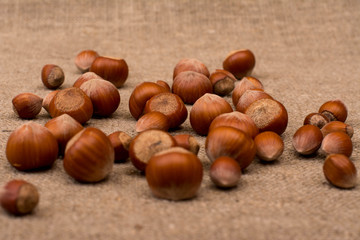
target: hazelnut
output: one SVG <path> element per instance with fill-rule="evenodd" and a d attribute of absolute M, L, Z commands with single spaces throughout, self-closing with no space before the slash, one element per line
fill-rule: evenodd
<path fill-rule="evenodd" d="M 316 126 L 321 129 L 321 128 L 329 122 L 329 119 L 324 115 L 320 113 L 311 113 L 305 117 L 304 121 L 304 125 L 306 125 L 308 124 Z"/>
<path fill-rule="evenodd" d="M 49 106 L 49 113 L 53 118 L 61 115 L 65 113 L 71 116 L 81 124 L 85 123 L 92 117 L 93 111 L 93 106 L 90 98 L 80 89 L 75 87 L 71 87 L 66 89 L 60 90 L 52 99 Z"/>
<path fill-rule="evenodd" d="M 138 120 L 135 127 L 136 132 L 142 132 L 146 130 L 153 129 L 157 129 L 165 131 L 169 131 L 170 125 L 168 117 L 162 113 L 154 111 L 155 112 L 150 112 L 145 114 L 141 117 Z"/>
<path fill-rule="evenodd" d="M 114 149 L 108 137 L 99 129 L 92 127 L 88 127 L 79 132 L 74 136 L 70 140 L 66 146 L 64 160 L 63 158 L 63 163 L 66 173 L 79 182 L 98 182 L 106 178 L 113 168 L 115 154 L 114 153 Z"/>
<path fill-rule="evenodd" d="M 214 94 L 209 94 L 207 93 L 197 100 L 193 106 L 190 112 L 190 122 L 193 129 L 200 135 L 205 135 L 208 133 L 209 127 L 212 121 L 218 116 L 223 113 L 228 113 L 233 111 L 230 104 L 224 99 Z"/>
<path fill-rule="evenodd" d="M 233 91 L 232 95 L 232 99 L 234 106 L 236 106 L 241 96 L 248 90 L 263 90 L 264 88 L 261 82 L 257 79 L 253 77 L 248 76 L 243 78 L 238 82 L 237 83 Z"/>
<path fill-rule="evenodd" d="M 96 74 L 92 72 L 87 72 L 83 74 L 74 82 L 73 87 L 78 87 L 79 89 L 81 85 L 85 82 L 92 79 L 104 79 L 102 78 Z"/>
<path fill-rule="evenodd" d="M 75 59 L 75 64 L 78 69 L 83 73 L 89 71 L 90 67 L 96 58 L 100 56 L 99 55 L 96 51 L 92 50 L 84 50 L 77 54 L 77 55 Z"/>
<path fill-rule="evenodd" d="M 49 114 L 49 106 L 52 99 L 60 90 L 55 90 L 50 92 L 49 92 L 44 98 L 42 102 L 42 106 Z"/>
<path fill-rule="evenodd" d="M 163 87 L 169 92 L 171 92 L 171 91 L 170 87 L 168 83 L 162 80 L 157 80 L 155 83 Z"/>
<path fill-rule="evenodd" d="M 253 120 L 247 115 L 243 113 L 235 111 L 234 112 L 226 113 L 221 114 L 214 119 L 211 123 L 209 128 L 209 132 L 210 131 L 215 128 L 221 126 L 228 126 L 236 128 L 242 131 L 252 138 L 256 138 L 255 137 L 259 132 L 259 131 Z"/>
<path fill-rule="evenodd" d="M 181 59 L 176 65 L 174 69 L 173 75 L 173 79 L 175 79 L 178 74 L 185 71 L 192 71 L 200 73 L 204 75 L 208 78 L 210 74 L 207 68 L 200 60 L 193 58 L 183 58 L 185 59 Z"/>
<path fill-rule="evenodd" d="M 347 117 L 347 108 L 344 103 L 340 100 L 337 99 L 337 100 L 328 101 L 323 104 L 319 109 L 319 113 L 321 113 L 327 117 L 330 121 L 338 121 L 345 122 L 345 121 Z"/>
<path fill-rule="evenodd" d="M 355 166 L 351 160 L 346 156 L 342 154 L 331 154 L 326 157 L 323 168 L 324 175 L 328 182 L 337 187 L 342 188 L 352 188 L 356 186 L 357 180 L 357 171 Z"/>
<path fill-rule="evenodd" d="M 240 49 L 242 50 L 237 50 L 230 52 L 223 62 L 223 69 L 224 69 L 230 72 L 238 79 L 240 79 L 246 76 L 251 75 L 252 71 L 255 66 L 255 57 L 253 53 L 250 50 L 246 49 Z"/>
<path fill-rule="evenodd" d="M 114 84 L 117 88 L 122 87 L 126 80 L 127 80 L 128 74 L 128 66 L 125 60 L 123 59 L 119 59 L 107 57 L 104 57 L 100 56 L 95 59 L 92 64 L 90 68 L 90 71 L 95 73 L 104 79 L 109 81 Z"/>
<path fill-rule="evenodd" d="M 84 91 L 88 95 L 91 100 L 93 107 L 93 111 L 94 115 L 103 117 L 107 117 L 116 111 L 120 103 L 120 95 L 118 89 L 111 83 L 105 80 L 99 79 L 92 79 L 87 81 L 80 86 L 80 89 Z"/>
<path fill-rule="evenodd" d="M 170 128 L 175 128 L 181 125 L 187 119 L 188 113 L 186 107 L 180 97 L 175 94 L 167 92 L 163 92 L 165 93 L 160 93 L 152 97 L 147 101 L 144 109 L 144 113 L 154 112 L 154 111 L 163 113 L 168 119 L 169 124 Z"/>
<path fill-rule="evenodd" d="M 41 78 L 43 83 L 47 88 L 51 89 L 55 89 L 59 87 L 63 84 L 64 80 L 64 73 L 62 69 L 58 66 L 53 64 L 46 64 L 42 69 L 41 74 Z"/>
<path fill-rule="evenodd" d="M 298 129 L 293 136 L 292 142 L 294 147 L 297 152 L 303 155 L 309 155 L 314 153 L 320 148 L 323 138 L 323 136 L 319 128 L 313 125 L 304 125 Z"/>
<path fill-rule="evenodd" d="M 256 152 L 256 148 L 253 139 L 246 134 L 242 131 L 232 127 L 225 126 L 221 126 L 210 130 L 205 142 L 205 150 L 207 155 L 211 162 L 212 162 L 219 157 L 223 156 L 227 156 L 235 159 L 239 164 L 242 170 L 246 169 L 252 162 L 255 156 Z"/>
<path fill-rule="evenodd" d="M 225 96 L 229 94 L 234 88 L 236 79 L 234 75 L 229 72 L 225 70 L 218 69 L 210 75 L 209 79 L 212 84 L 213 88 L 213 93 L 214 93 L 220 96 Z"/>
<path fill-rule="evenodd" d="M 216 159 L 215 159 L 210 168 L 210 178 L 213 183 L 218 187 L 223 188 L 231 188 L 237 186 L 238 183 L 241 176 L 241 169 L 237 161 L 232 158 L 226 156 L 222 156 Z"/>
<path fill-rule="evenodd" d="M 21 171 L 33 170 L 52 166 L 58 155 L 58 144 L 55 138 L 51 132 L 46 128 L 38 123 L 32 122 L 28 122 L 15 129 L 11 134 L 8 139 L 6 147 L 6 156 L 10 164 L 15 168 Z"/>
<path fill-rule="evenodd" d="M 50 120 L 45 124 L 45 127 L 53 134 L 57 141 L 59 146 L 59 154 L 62 155 L 64 154 L 65 148 L 68 141 L 77 133 L 82 130 L 83 130 L 83 126 L 73 118 L 67 114 L 63 114 Z"/>
<path fill-rule="evenodd" d="M 288 120 L 288 116 L 287 111 L 283 105 L 279 102 L 275 100 L 265 98 L 254 102 L 246 109 L 244 113 L 248 115 L 254 122 L 258 128 L 260 132 L 267 131 L 272 131 L 280 135 L 285 131 L 287 126 Z"/>
<path fill-rule="evenodd" d="M 200 188 L 203 176 L 203 168 L 200 160 L 196 155 L 180 147 L 174 147 L 160 152 L 151 157 L 146 168 L 146 180 L 154 196 L 161 198 L 175 201 L 189 199 L 195 197 L 198 190 Z"/>
<path fill-rule="evenodd" d="M 245 91 L 243 95 L 239 98 L 237 105 L 235 106 L 237 111 L 241 112 L 245 112 L 246 109 L 254 102 L 261 99 L 273 99 L 271 96 L 262 90 L 257 90 L 253 89 L 255 90 L 249 90 Z"/>
<path fill-rule="evenodd" d="M 256 154 L 259 159 L 269 162 L 278 159 L 282 154 L 284 150 L 284 143 L 280 136 L 279 135 L 275 133 L 270 131 L 266 131 L 259 134 L 255 137 L 254 141 L 256 148 Z"/>
<path fill-rule="evenodd" d="M 149 99 L 157 94 L 161 93 L 168 92 L 165 88 L 155 83 L 151 82 L 142 82 L 135 87 L 130 96 L 129 101 L 129 109 L 132 116 L 136 119 L 138 119 L 143 113 L 146 103 Z"/>
<path fill-rule="evenodd" d="M 352 142 L 350 138 L 346 133 L 342 132 L 333 132 L 328 134 L 324 137 L 321 145 L 321 149 L 322 153 L 326 155 L 334 153 L 340 154 L 344 154 L 345 156 L 350 157 L 352 153 L 353 149 L 353 147 Z"/>
<path fill-rule="evenodd" d="M 40 97 L 34 94 L 30 93 L 21 93 L 13 98 L 12 100 L 13 108 L 14 112 L 21 118 L 26 119 L 32 119 L 36 117 L 40 112 L 42 107 L 42 103 L 43 99 Z"/>
<path fill-rule="evenodd" d="M 114 149 L 115 153 L 115 162 L 124 162 L 128 159 L 129 155 L 129 147 L 132 140 L 132 139 L 127 133 L 120 131 L 116 131 L 112 133 L 108 136 L 108 137 Z"/>
<path fill-rule="evenodd" d="M 2 189 L 0 199 L 1 205 L 8 213 L 19 216 L 28 214 L 32 212 L 38 204 L 39 200 L 39 194 L 37 188 L 32 184 L 23 180 L 17 179 L 8 182 Z"/>
<path fill-rule="evenodd" d="M 174 136 L 175 142 L 176 140 L 176 145 L 185 149 L 195 154 L 196 155 L 198 154 L 200 147 L 199 143 L 198 142 L 194 136 L 187 134 L 179 134 Z"/>
<path fill-rule="evenodd" d="M 202 96 L 207 93 L 212 93 L 212 85 L 210 81 L 207 77 L 202 74 L 196 72 L 190 71 L 186 71 L 179 73 L 176 77 L 173 82 L 172 88 L 172 92 L 179 96 L 186 104 L 192 104 L 198 99 Z"/>
<path fill-rule="evenodd" d="M 353 127 L 352 126 L 347 124 L 343 122 L 337 121 L 333 121 L 328 123 L 321 129 L 321 131 L 323 134 L 323 136 L 325 136 L 330 133 L 338 131 L 346 133 L 351 138 L 352 138 L 354 131 Z"/>
<path fill-rule="evenodd" d="M 129 149 L 129 153 L 130 159 L 133 165 L 140 171 L 144 172 L 147 164 L 151 157 L 156 153 L 169 148 L 176 146 L 176 142 L 174 138 L 168 133 L 164 131 L 152 129 L 140 133 L 131 141 Z"/>

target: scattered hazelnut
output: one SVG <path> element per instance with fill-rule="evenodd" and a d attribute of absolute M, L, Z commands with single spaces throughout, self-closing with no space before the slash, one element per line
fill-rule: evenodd
<path fill-rule="evenodd" d="M 160 112 L 154 111 L 155 112 L 150 112 L 145 114 L 141 117 L 138 120 L 135 127 L 136 132 L 142 132 L 146 130 L 153 129 L 157 129 L 165 131 L 169 131 L 170 125 L 169 120 L 167 116 Z"/>
<path fill-rule="evenodd" d="M 209 79 L 212 84 L 213 88 L 213 93 L 214 93 L 220 96 L 225 96 L 229 94 L 234 88 L 236 79 L 234 75 L 229 72 L 225 70 L 218 69 L 210 75 Z"/>
<path fill-rule="evenodd" d="M 344 154 L 345 156 L 350 157 L 352 153 L 353 147 L 352 142 L 350 138 L 346 133 L 342 132 L 333 132 L 328 134 L 324 137 L 321 145 L 321 149 L 322 153 L 326 155 L 334 153 L 340 154 Z"/>
<path fill-rule="evenodd" d="M 185 71 L 178 74 L 173 81 L 172 92 L 179 96 L 186 104 L 192 104 L 198 99 L 202 96 L 207 93 L 212 93 L 212 85 L 209 79 L 203 74 L 191 71 Z"/>
<path fill-rule="evenodd" d="M 138 119 L 143 113 L 146 103 L 149 99 L 157 94 L 161 93 L 168 92 L 165 88 L 155 83 L 151 82 L 142 82 L 135 87 L 130 96 L 129 101 L 129 109 L 132 116 L 136 119 Z"/>
<path fill-rule="evenodd" d="M 228 113 L 233 111 L 231 105 L 224 99 L 215 94 L 211 94 L 207 93 L 197 100 L 193 106 L 190 112 L 190 122 L 193 129 L 200 135 L 207 135 L 211 122 L 219 115 L 223 113 Z"/>
<path fill-rule="evenodd" d="M 187 134 L 177 134 L 179 135 L 175 135 L 174 138 L 176 142 L 177 146 L 181 147 L 195 154 L 196 155 L 198 154 L 200 147 L 199 143 L 198 142 L 194 136 Z"/>
<path fill-rule="evenodd" d="M 254 102 L 246 109 L 244 113 L 248 115 L 254 122 L 258 128 L 260 132 L 267 131 L 272 131 L 280 135 L 285 131 L 287 126 L 288 120 L 288 116 L 287 111 L 283 105 L 279 102 L 275 100 L 265 98 Z"/>
<path fill-rule="evenodd" d="M 107 117 L 116 111 L 120 103 L 120 95 L 118 89 L 111 83 L 105 80 L 99 79 L 92 79 L 87 81 L 80 86 L 80 89 L 84 91 L 88 95 L 91 100 L 93 107 L 93 111 L 94 115 L 103 117 Z"/>
<path fill-rule="evenodd" d="M 57 141 L 59 146 L 59 154 L 62 155 L 64 154 L 65 148 L 68 141 L 77 133 L 83 129 L 83 126 L 73 118 L 67 114 L 63 114 L 50 120 L 45 124 L 45 127 L 53 134 Z"/>
<path fill-rule="evenodd" d="M 205 142 L 205 150 L 207 155 L 211 162 L 218 158 L 222 156 L 227 156 L 235 159 L 239 164 L 242 170 L 246 169 L 252 162 L 255 156 L 256 152 L 256 148 L 253 139 L 246 134 L 242 131 L 232 127 L 225 126 L 221 126 L 210 130 Z"/>
<path fill-rule="evenodd" d="M 236 106 L 241 96 L 248 90 L 263 90 L 264 88 L 261 82 L 257 79 L 253 77 L 248 76 L 243 78 L 238 82 L 237 83 L 233 91 L 232 95 L 232 99 L 234 106 Z"/>
<path fill-rule="evenodd" d="M 327 123 L 321 130 L 324 136 L 324 137 L 328 134 L 332 132 L 334 132 L 338 131 L 346 133 L 351 138 L 352 138 L 354 131 L 353 127 L 352 126 L 347 124 L 343 122 L 337 121 L 332 121 L 328 123 Z"/>
<path fill-rule="evenodd" d="M 162 80 L 157 80 L 155 83 L 163 87 L 169 92 L 171 92 L 171 89 L 168 83 Z"/>
<path fill-rule="evenodd" d="M 330 121 L 338 121 L 345 122 L 345 121 L 347 117 L 347 109 L 345 105 L 342 101 L 337 99 L 338 100 L 334 100 L 326 102 L 319 108 L 319 113 L 321 113 L 327 117 Z"/>
<path fill-rule="evenodd" d="M 342 188 L 352 188 L 356 186 L 357 180 L 357 171 L 355 166 L 351 160 L 346 156 L 342 154 L 331 154 L 326 157 L 323 168 L 324 175 L 328 182 L 337 187 Z"/>
<path fill-rule="evenodd" d="M 75 64 L 78 69 L 83 73 L 89 71 L 90 67 L 96 58 L 100 56 L 99 55 L 96 51 L 92 50 L 84 50 L 79 53 L 78 54 L 75 59 Z"/>
<path fill-rule="evenodd" d="M 210 178 L 213 183 L 218 187 L 223 188 L 231 188 L 237 186 L 238 183 L 241 176 L 241 169 L 237 161 L 232 158 L 226 156 L 222 156 L 216 159 L 215 159 L 210 168 Z"/>
<path fill-rule="evenodd" d="M 47 64 L 42 68 L 41 77 L 43 83 L 47 88 L 51 89 L 55 89 L 59 87 L 63 84 L 64 80 L 64 73 L 62 69 L 59 66 L 51 64 Z"/>
<path fill-rule="evenodd" d="M 129 155 L 129 146 L 132 139 L 127 133 L 120 131 L 115 131 L 108 136 L 113 147 L 115 152 L 115 162 L 124 162 L 128 159 Z"/>
<path fill-rule="evenodd" d="M 311 113 L 305 117 L 304 121 L 304 125 L 306 125 L 308 124 L 316 126 L 321 129 L 321 128 L 329 122 L 329 119 L 324 115 L 320 113 Z"/>
<path fill-rule="evenodd" d="M 140 133 L 131 141 L 129 149 L 129 153 L 130 159 L 133 165 L 140 171 L 144 172 L 147 164 L 151 157 L 156 153 L 169 148 L 176 146 L 176 142 L 174 138 L 168 133 L 164 131 L 152 129 Z"/>
<path fill-rule="evenodd" d="M 73 87 L 78 87 L 79 89 L 81 85 L 85 82 L 92 79 L 104 79 L 102 78 L 93 72 L 87 72 L 85 73 L 84 73 L 74 82 Z"/>
<path fill-rule="evenodd" d="M 51 132 L 46 128 L 38 123 L 32 122 L 28 122 L 15 129 L 10 135 L 7 142 L 6 149 L 6 156 L 10 164 L 15 168 L 21 171 L 33 170 L 52 166 L 58 155 L 58 144 L 55 138 Z"/>
<path fill-rule="evenodd" d="M 64 160 L 63 158 L 63 163 L 66 173 L 79 182 L 98 182 L 106 178 L 113 168 L 115 154 L 114 153 L 114 149 L 108 137 L 99 129 L 92 127 L 88 127 L 79 132 L 74 136 L 70 140 L 66 146 Z"/>
<path fill-rule="evenodd" d="M 21 118 L 26 119 L 32 119 L 34 118 L 40 113 L 42 106 L 43 99 L 40 97 L 34 94 L 30 93 L 21 93 L 13 98 L 12 100 L 13 108 L 14 112 Z"/>
<path fill-rule="evenodd" d="M 23 180 L 14 179 L 10 181 L 2 188 L 0 199 L 1 205 L 8 213 L 19 216 L 28 214 L 32 212 L 38 204 L 39 200 L 39 194 L 37 188 L 32 184 Z"/>
<path fill-rule="evenodd" d="M 282 154 L 284 150 L 284 143 L 280 136 L 279 135 L 275 133 L 270 131 L 266 131 L 259 134 L 255 137 L 254 141 L 256 148 L 256 154 L 258 157 L 260 159 L 268 162 L 273 161 L 279 158 Z"/>
<path fill-rule="evenodd" d="M 174 69 L 173 75 L 173 79 L 175 79 L 178 74 L 185 71 L 192 71 L 200 73 L 204 75 L 208 78 L 210 74 L 207 68 L 200 60 L 193 58 L 184 58 L 177 63 Z"/>
<path fill-rule="evenodd" d="M 117 88 L 122 87 L 125 82 L 127 79 L 129 70 L 126 61 L 123 59 L 119 59 L 107 57 L 104 57 L 100 56 L 95 59 L 92 64 L 90 68 L 90 71 L 95 73 L 104 79 L 109 81 L 114 84 Z"/>
<path fill-rule="evenodd" d="M 154 196 L 161 198 L 175 201 L 189 199 L 195 197 L 198 190 L 200 188 L 203 176 L 203 168 L 201 162 L 197 156 L 189 151 L 179 147 L 175 147 L 160 152 L 151 157 L 146 168 L 146 180 Z"/>
<path fill-rule="evenodd" d="M 85 123 L 92 117 L 93 111 L 93 106 L 90 98 L 79 88 L 73 87 L 61 90 L 57 93 L 55 95 L 52 99 L 49 106 L 49 113 L 53 118 L 61 115 L 65 113 L 71 116 L 81 124 Z"/>
<path fill-rule="evenodd" d="M 309 155 L 314 153 L 320 148 L 323 138 L 323 136 L 320 130 L 317 126 L 311 125 L 304 125 L 298 129 L 293 136 L 292 142 L 295 149 L 298 153 L 305 155 Z"/>
<path fill-rule="evenodd" d="M 49 106 L 52 99 L 60 90 L 55 90 L 50 92 L 49 92 L 44 98 L 42 102 L 42 106 L 49 114 Z"/>
<path fill-rule="evenodd" d="M 262 90 L 257 90 L 253 89 L 255 90 L 249 90 L 245 91 L 243 95 L 239 98 L 237 105 L 235 106 L 237 111 L 241 112 L 245 112 L 246 109 L 254 102 L 261 99 L 273 99 L 271 96 Z"/>
<path fill-rule="evenodd" d="M 175 94 L 167 92 L 163 92 L 165 93 L 160 93 L 152 97 L 147 101 L 144 109 L 144 113 L 154 112 L 160 112 L 164 114 L 168 119 L 169 124 L 171 128 L 175 128 L 181 125 L 187 119 L 188 113 L 185 105 L 179 96 Z"/>
<path fill-rule="evenodd" d="M 246 49 L 240 49 L 242 50 L 237 50 L 230 52 L 223 62 L 223 68 L 228 71 L 232 73 L 237 79 L 240 79 L 246 76 L 251 75 L 252 71 L 255 66 L 255 57 L 253 53 L 250 50 Z"/>

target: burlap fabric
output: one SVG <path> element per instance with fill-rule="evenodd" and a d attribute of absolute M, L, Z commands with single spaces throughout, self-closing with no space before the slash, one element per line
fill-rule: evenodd
<path fill-rule="evenodd" d="M 348 123 L 354 127 L 354 151 L 351 158 L 359 168 L 360 86 L 360 1 L 251 1 L 42 1 L 36 0 L 22 1 L 0 0 L 0 130 L 0 185 L 14 178 L 23 178 L 38 186 L 41 196 L 40 203 L 34 214 L 24 217 L 13 217 L 0 210 L 0 239 L 215 239 L 360 239 L 360 186 L 351 190 L 340 190 L 329 185 L 322 174 L 323 157 L 304 158 L 294 152 L 291 142 L 292 135 L 308 113 L 315 111 L 325 101 L 338 98 L 345 102 L 349 110 Z M 65 173 L 60 159 L 47 171 L 26 173 L 15 170 L 6 160 L 5 147 L 10 132 L 26 121 L 16 117 L 12 110 L 11 99 L 20 92 L 32 92 L 43 97 L 49 92 L 41 83 L 40 72 L 44 64 L 53 63 L 63 67 L 66 77 L 63 88 L 70 87 L 80 74 L 74 65 L 74 58 L 81 49 L 95 49 L 102 55 L 125 58 L 131 71 L 124 87 L 119 89 L 121 96 L 121 105 L 111 119 L 91 119 L 87 125 L 99 128 L 108 134 L 116 130 L 123 130 L 133 136 L 135 123 L 128 110 L 128 99 L 133 88 L 142 81 L 166 80 L 171 85 L 173 68 L 180 58 L 193 57 L 202 60 L 211 71 L 222 67 L 222 61 L 230 50 L 249 47 L 255 54 L 258 60 L 253 74 L 262 81 L 267 92 L 285 105 L 289 114 L 289 125 L 283 136 L 286 148 L 281 158 L 273 164 L 261 164 L 257 158 L 243 176 L 237 188 L 227 191 L 215 189 L 208 176 L 209 162 L 204 152 L 204 137 L 196 136 L 202 145 L 199 156 L 204 166 L 204 179 L 197 197 L 193 200 L 177 202 L 156 199 L 152 196 L 145 179 L 130 163 L 116 164 L 109 178 L 99 184 L 78 184 Z M 43 109 L 35 121 L 44 125 L 50 118 Z M 192 132 L 188 119 L 182 128 L 173 133 Z"/>

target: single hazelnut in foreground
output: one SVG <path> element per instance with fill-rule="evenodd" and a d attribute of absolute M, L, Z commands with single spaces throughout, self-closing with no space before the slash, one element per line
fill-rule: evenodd
<path fill-rule="evenodd" d="M 204 63 L 203 64 L 200 60 L 193 58 L 183 58 L 185 59 L 181 59 L 176 65 L 174 69 L 173 75 L 173 79 L 175 79 L 178 74 L 185 71 L 192 71 L 200 73 L 204 75 L 208 78 L 210 74 L 207 68 Z"/>
<path fill-rule="evenodd" d="M 203 174 L 203 168 L 200 159 L 194 154 L 180 147 L 174 147 L 157 153 L 150 158 L 146 168 L 146 180 L 154 196 L 161 198 L 175 201 L 189 199 L 195 197 L 201 185 Z"/>
<path fill-rule="evenodd" d="M 12 100 L 13 108 L 14 112 L 21 118 L 26 119 L 32 119 L 34 118 L 40 113 L 42 106 L 43 99 L 40 97 L 32 93 L 21 93 L 13 98 Z"/>
<path fill-rule="evenodd" d="M 294 147 L 297 152 L 303 155 L 309 155 L 314 153 L 320 148 L 323 138 L 323 136 L 320 130 L 317 126 L 311 125 L 304 125 L 298 129 L 293 136 L 292 142 Z"/>
<path fill-rule="evenodd" d="M 129 70 L 126 62 L 124 59 L 120 59 L 100 56 L 95 59 L 92 64 L 90 68 L 90 71 L 95 73 L 104 79 L 109 81 L 114 84 L 117 88 L 122 87 L 125 82 L 127 79 Z"/>
<path fill-rule="evenodd" d="M 140 171 L 144 172 L 149 161 L 152 156 L 156 153 L 169 148 L 176 146 L 176 142 L 174 138 L 168 133 L 164 131 L 152 129 L 140 133 L 136 136 L 134 138 L 131 142 L 129 148 L 129 153 L 130 159 L 133 165 Z"/>
<path fill-rule="evenodd" d="M 350 125 L 343 122 L 337 121 L 332 121 L 328 123 L 321 129 L 321 130 L 325 138 L 325 136 L 330 133 L 338 131 L 346 133 L 350 138 L 352 138 L 354 131 L 353 127 Z"/>
<path fill-rule="evenodd" d="M 342 132 L 333 132 L 328 134 L 324 137 L 321 145 L 321 149 L 322 153 L 326 155 L 334 153 L 340 154 L 344 154 L 345 156 L 350 157 L 352 153 L 353 149 L 353 147 L 352 142 L 350 138 L 346 133 Z"/>
<path fill-rule="evenodd" d="M 248 76 L 243 78 L 236 84 L 232 94 L 232 99 L 234 106 L 236 106 L 241 96 L 248 90 L 260 90 L 258 91 L 264 90 L 263 84 L 257 79 L 253 77 Z"/>
<path fill-rule="evenodd" d="M 64 80 L 65 79 L 63 70 L 58 66 L 53 64 L 46 64 L 42 69 L 41 74 L 41 78 L 43 83 L 47 88 L 51 89 L 55 89 L 59 87 L 63 84 Z"/>
<path fill-rule="evenodd" d="M 84 73 L 79 77 L 77 79 L 73 84 L 73 87 L 78 87 L 79 89 L 81 85 L 85 82 L 92 79 L 104 79 L 102 78 L 93 72 L 87 72 L 85 73 Z"/>
<path fill-rule="evenodd" d="M 32 122 L 28 122 L 15 129 L 10 135 L 7 142 L 6 149 L 6 156 L 10 164 L 15 168 L 21 171 L 34 170 L 41 168 L 51 167 L 58 155 L 58 144 L 55 138 L 51 132 L 46 128 L 38 123 Z"/>
<path fill-rule="evenodd" d="M 251 75 L 252 71 L 255 66 L 255 57 L 253 53 L 248 49 L 240 49 L 242 50 L 237 50 L 230 52 L 223 62 L 223 69 L 228 71 L 230 72 L 238 79 Z"/>
<path fill-rule="evenodd" d="M 255 137 L 254 141 L 256 148 L 256 155 L 257 155 L 259 159 L 270 162 L 275 160 L 279 158 L 282 154 L 284 150 L 284 143 L 280 136 L 279 135 L 275 133 L 270 131 L 266 131 L 259 134 Z"/>
<path fill-rule="evenodd" d="M 120 103 L 120 95 L 118 89 L 111 83 L 105 80 L 99 79 L 92 79 L 87 81 L 80 86 L 80 89 L 84 91 L 88 96 L 91 100 L 93 107 L 93 114 L 99 116 L 103 117 L 107 117 L 116 111 Z"/>
<path fill-rule="evenodd" d="M 108 137 L 99 129 L 92 127 L 88 127 L 79 132 L 73 137 L 70 140 L 66 145 L 65 154 L 63 161 L 63 165 L 66 173 L 79 182 L 90 182 L 88 183 L 98 182 L 106 178 L 111 172 L 113 167 L 115 154 L 114 153 L 114 149 Z"/>
<path fill-rule="evenodd" d="M 265 98 L 254 102 L 246 109 L 244 113 L 248 115 L 254 122 L 258 128 L 259 132 L 268 131 L 272 131 L 280 135 L 286 130 L 288 122 L 288 116 L 287 111 L 283 104 L 275 100 Z"/>
<path fill-rule="evenodd" d="M 135 119 L 139 119 L 139 118 L 143 113 L 146 103 L 150 98 L 160 93 L 168 92 L 165 88 L 155 83 L 151 82 L 142 82 L 135 87 L 130 96 L 129 101 L 129 109 L 131 114 Z"/>
<path fill-rule="evenodd" d="M 246 134 L 242 131 L 232 127 L 225 126 L 221 126 L 211 130 L 208 135 L 205 142 L 205 150 L 208 157 L 211 162 L 218 158 L 222 156 L 227 156 L 235 159 L 239 164 L 242 170 L 246 169 L 252 162 L 255 156 L 256 152 L 256 148 L 253 139 Z"/>
<path fill-rule="evenodd" d="M 198 154 L 200 147 L 199 143 L 198 142 L 194 136 L 187 134 L 177 134 L 179 135 L 175 135 L 174 138 L 176 142 L 177 146 L 181 147 L 195 154 L 196 155 Z"/>
<path fill-rule="evenodd" d="M 162 113 L 154 111 L 155 112 L 150 112 L 145 114 L 141 117 L 138 120 L 135 127 L 136 132 L 142 132 L 146 130 L 153 129 L 157 129 L 165 131 L 169 131 L 170 125 L 168 117 Z"/>
<path fill-rule="evenodd" d="M 304 120 L 304 125 L 308 125 L 308 124 L 316 126 L 321 129 L 324 126 L 328 123 L 329 123 L 329 119 L 324 115 L 320 113 L 311 113 L 307 115 Z"/>
<path fill-rule="evenodd" d="M 236 128 L 242 131 L 252 138 L 256 138 L 255 137 L 259 132 L 259 131 L 253 120 L 247 115 L 243 113 L 236 111 L 233 112 L 221 114 L 214 119 L 211 123 L 209 128 L 209 132 L 210 131 L 215 128 L 221 126 L 228 126 Z"/>
<path fill-rule="evenodd" d="M 191 125 L 195 132 L 201 135 L 207 135 L 211 122 L 219 115 L 224 113 L 228 113 L 233 111 L 231 105 L 224 99 L 215 94 L 211 94 L 207 93 L 197 100 L 191 109 L 190 114 L 190 121 Z"/>
<path fill-rule="evenodd" d="M 328 101 L 326 102 L 320 107 L 318 112 L 323 114 L 324 115 L 331 121 L 338 121 L 345 122 L 348 113 L 346 105 L 340 100 L 338 99 L 336 100 Z"/>
<path fill-rule="evenodd" d="M 57 141 L 59 146 L 59 154 L 62 155 L 64 154 L 65 148 L 68 141 L 77 133 L 82 130 L 83 130 L 83 126 L 73 118 L 67 114 L 63 114 L 50 120 L 45 124 L 45 127 L 53 134 Z"/>
<path fill-rule="evenodd" d="M 93 113 L 93 106 L 90 98 L 79 88 L 73 87 L 61 90 L 52 98 L 49 107 L 49 113 L 53 118 L 61 115 L 65 113 L 71 116 L 81 124 L 85 123 L 92 117 Z"/>
<path fill-rule="evenodd" d="M 241 112 L 245 112 L 246 109 L 254 102 L 261 99 L 273 99 L 270 95 L 262 90 L 258 90 L 254 89 L 253 90 L 249 90 L 245 91 L 243 95 L 239 98 L 237 105 L 235 107 L 237 111 Z"/>
<path fill-rule="evenodd" d="M 150 98 L 146 103 L 144 110 L 144 114 L 152 112 L 158 112 L 162 113 L 167 117 L 170 128 L 174 128 L 178 127 L 183 123 L 184 123 L 187 118 L 188 114 L 187 109 L 184 103 L 178 95 L 167 92 L 163 92 L 165 93 L 160 93 Z"/>
<path fill-rule="evenodd" d="M 44 98 L 42 102 L 42 106 L 49 114 L 49 106 L 52 99 L 60 90 L 55 90 L 50 92 L 49 92 Z"/>
<path fill-rule="evenodd" d="M 229 72 L 225 70 L 218 69 L 210 75 L 209 79 L 212 84 L 213 88 L 213 93 L 218 95 L 221 96 L 225 96 L 232 92 L 236 84 L 235 83 L 236 79 L 234 75 Z"/>
<path fill-rule="evenodd" d="M 241 169 L 237 161 L 232 158 L 225 156 L 223 156 L 216 159 L 215 160 L 212 164 L 209 171 L 211 180 L 217 187 L 224 188 L 229 188 L 237 186 L 238 183 L 241 176 Z"/>
<path fill-rule="evenodd" d="M 331 154 L 326 157 L 323 167 L 324 177 L 333 185 L 340 188 L 352 188 L 356 186 L 357 182 L 357 171 L 355 166 L 351 160 L 346 156 L 342 154 Z"/>
<path fill-rule="evenodd" d="M 177 95 L 187 104 L 192 104 L 198 99 L 202 96 L 207 93 L 212 93 L 213 88 L 211 83 L 209 79 L 203 74 L 191 71 L 185 71 L 178 74 L 173 81 L 172 88 L 172 92 Z"/>
<path fill-rule="evenodd" d="M 23 180 L 16 179 L 8 182 L 0 191 L 0 199 L 1 205 L 8 213 L 19 216 L 28 214 L 32 212 L 38 204 L 39 200 L 39 194 L 37 188 L 32 184 Z"/>
<path fill-rule="evenodd" d="M 127 133 L 120 131 L 116 131 L 112 133 L 108 136 L 108 137 L 114 149 L 115 153 L 115 162 L 124 162 L 128 159 L 129 155 L 129 147 L 132 140 L 132 139 Z"/>
<path fill-rule="evenodd" d="M 90 68 L 92 64 L 97 57 L 99 57 L 99 55 L 96 51 L 92 50 L 84 50 L 77 54 L 77 55 L 75 58 L 75 64 L 78 69 L 83 73 L 89 71 Z"/>

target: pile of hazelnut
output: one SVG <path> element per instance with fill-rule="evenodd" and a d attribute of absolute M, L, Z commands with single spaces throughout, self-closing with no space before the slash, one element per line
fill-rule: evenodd
<path fill-rule="evenodd" d="M 354 188 L 357 182 L 357 171 L 355 166 L 351 160 L 349 159 L 353 150 L 352 137 L 354 132 L 352 126 L 345 123 L 348 113 L 347 108 L 343 102 L 337 99 L 337 100 L 328 101 L 321 105 L 318 112 L 307 115 L 304 120 L 304 125 L 297 130 L 293 136 L 292 141 L 295 151 L 302 155 L 314 155 L 320 148 L 320 154 L 326 157 L 323 166 L 323 172 L 326 179 L 335 186 L 341 188 Z"/>

